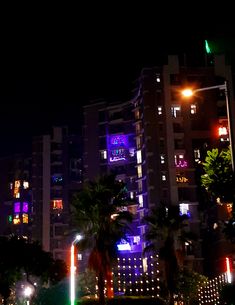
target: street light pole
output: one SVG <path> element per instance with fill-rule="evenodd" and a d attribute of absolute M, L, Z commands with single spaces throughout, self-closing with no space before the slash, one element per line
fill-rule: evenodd
<path fill-rule="evenodd" d="M 75 239 L 73 241 L 71 245 L 70 252 L 70 299 L 71 305 L 75 305 L 75 295 L 76 297 L 75 288 L 76 273 L 75 258 L 75 244 L 81 240 L 82 238 L 82 236 L 81 235 L 77 235 Z"/>
<path fill-rule="evenodd" d="M 228 94 L 228 90 L 227 81 L 225 81 L 224 84 L 207 87 L 199 88 L 192 90 L 189 89 L 183 90 L 182 94 L 187 97 L 191 96 L 192 95 L 196 92 L 211 90 L 216 89 L 224 90 L 225 94 L 226 107 L 227 113 L 227 117 L 229 133 L 230 150 L 231 156 L 231 163 L 233 173 L 234 171 L 234 162 L 235 164 L 234 155 L 234 139 L 233 130 L 231 122 L 231 113 Z"/>

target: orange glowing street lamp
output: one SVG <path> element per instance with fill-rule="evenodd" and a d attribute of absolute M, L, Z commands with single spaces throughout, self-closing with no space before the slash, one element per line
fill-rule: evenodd
<path fill-rule="evenodd" d="M 76 270 L 75 261 L 75 244 L 81 240 L 82 238 L 82 236 L 78 234 L 73 241 L 71 245 L 70 252 L 70 301 L 71 305 L 75 305 L 75 298 L 76 294 L 75 291 Z"/>
<path fill-rule="evenodd" d="M 226 105 L 227 113 L 227 117 L 229 132 L 230 149 L 231 155 L 231 160 L 232 170 L 234 173 L 234 162 L 235 164 L 234 157 L 234 138 L 233 131 L 231 123 L 231 111 L 229 102 L 228 93 L 227 81 L 225 81 L 224 84 L 207 87 L 200 88 L 194 89 L 187 88 L 183 90 L 182 91 L 182 95 L 187 98 L 192 96 L 193 95 L 197 92 L 210 90 L 217 89 L 224 90 L 225 94 Z"/>

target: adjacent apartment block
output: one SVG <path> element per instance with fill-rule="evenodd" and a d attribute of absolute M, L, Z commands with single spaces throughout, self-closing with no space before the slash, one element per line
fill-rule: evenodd
<path fill-rule="evenodd" d="M 70 206 L 72 194 L 80 188 L 82 183 L 82 166 L 81 151 L 81 142 L 80 137 L 69 135 L 66 127 L 54 127 L 51 134 L 35 137 L 33 141 L 32 158 L 32 200 L 33 210 L 32 215 L 33 219 L 32 226 L 32 238 L 41 242 L 44 250 L 52 253 L 54 258 L 68 260 L 68 255 L 70 247 L 71 233 L 71 223 Z"/>

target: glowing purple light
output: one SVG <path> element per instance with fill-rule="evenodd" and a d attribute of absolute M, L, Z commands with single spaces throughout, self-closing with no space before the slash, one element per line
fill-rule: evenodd
<path fill-rule="evenodd" d="M 109 157 L 110 162 L 113 162 L 122 160 L 126 160 L 125 151 L 124 149 L 114 149 L 116 150 L 111 150 L 110 155 L 110 159 Z"/>
<path fill-rule="evenodd" d="M 112 135 L 108 137 L 108 148 L 109 158 L 108 158 L 110 163 L 120 161 L 126 161 L 128 154 L 128 136 L 126 135 Z"/>
<path fill-rule="evenodd" d="M 128 144 L 128 139 L 126 135 L 112 135 L 114 136 L 110 136 L 110 145 L 113 146 L 119 146 L 117 147 L 123 146 L 127 146 Z"/>
<path fill-rule="evenodd" d="M 29 212 L 28 211 L 28 202 L 23 202 L 22 212 L 23 211 L 25 213 Z"/>
<path fill-rule="evenodd" d="M 16 213 L 20 213 L 20 202 L 15 202 L 14 205 L 14 212 Z"/>
<path fill-rule="evenodd" d="M 184 168 L 189 166 L 188 165 L 187 161 L 183 160 L 179 160 L 177 164 L 176 163 L 176 167 L 180 168 Z"/>
<path fill-rule="evenodd" d="M 121 251 L 125 251 L 129 250 L 130 252 L 131 248 L 131 247 L 129 243 L 123 243 L 125 244 L 120 243 L 122 244 L 117 244 L 118 250 Z"/>

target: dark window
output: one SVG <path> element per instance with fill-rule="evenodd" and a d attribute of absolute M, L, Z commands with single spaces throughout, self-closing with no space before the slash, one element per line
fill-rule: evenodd
<path fill-rule="evenodd" d="M 183 129 L 181 124 L 179 123 L 173 123 L 173 129 L 174 133 L 179 133 L 183 132 Z"/>
<path fill-rule="evenodd" d="M 124 131 L 124 127 L 123 124 L 116 124 L 114 125 L 110 125 L 109 128 L 109 132 L 110 134 L 121 133 Z"/>
<path fill-rule="evenodd" d="M 62 226 L 55 226 L 55 236 L 62 236 L 64 232 L 64 227 Z"/>
<path fill-rule="evenodd" d="M 164 139 L 160 139 L 159 144 L 161 150 L 165 149 L 164 148 Z"/>
<path fill-rule="evenodd" d="M 109 118 L 110 122 L 112 120 L 122 119 L 123 117 L 123 115 L 121 111 L 117 112 L 111 113 L 109 114 Z"/>
<path fill-rule="evenodd" d="M 170 84 L 173 85 L 181 85 L 181 80 L 179 74 L 171 74 L 170 77 Z"/>
<path fill-rule="evenodd" d="M 106 137 L 102 137 L 100 138 L 99 139 L 99 148 L 102 149 L 106 149 L 107 143 Z"/>
<path fill-rule="evenodd" d="M 60 143 L 52 142 L 51 147 L 52 152 L 54 150 L 61 150 L 62 148 L 62 143 Z"/>
<path fill-rule="evenodd" d="M 105 111 L 99 111 L 99 122 L 104 122 L 106 119 L 106 115 Z"/>
<path fill-rule="evenodd" d="M 184 141 L 181 139 L 176 139 L 174 140 L 175 148 L 176 149 L 184 149 Z"/>
<path fill-rule="evenodd" d="M 99 126 L 99 135 L 101 136 L 106 135 L 106 126 L 107 125 L 103 124 Z"/>
<path fill-rule="evenodd" d="M 57 173 L 62 173 L 62 166 L 60 165 L 53 165 L 52 167 L 51 165 L 51 170 L 52 174 Z"/>
<path fill-rule="evenodd" d="M 51 154 L 51 162 L 61 162 L 62 160 L 62 155 L 60 154 Z"/>

